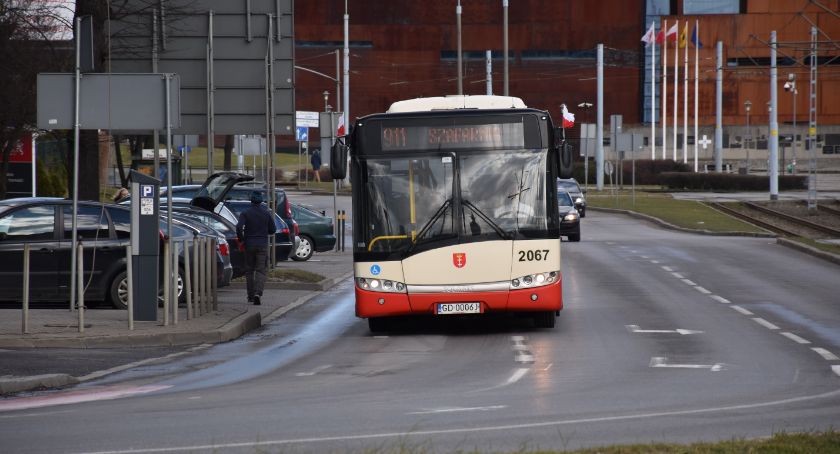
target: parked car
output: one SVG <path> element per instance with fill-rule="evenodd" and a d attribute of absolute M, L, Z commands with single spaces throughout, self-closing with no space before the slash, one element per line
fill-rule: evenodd
<path fill-rule="evenodd" d="M 560 226 L 560 232 L 562 236 L 567 236 L 570 241 L 575 242 L 580 241 L 580 216 L 575 206 L 571 195 L 565 191 L 558 191 L 558 207 L 561 221 Z"/>
<path fill-rule="evenodd" d="M 173 204 L 173 212 L 179 216 L 194 219 L 215 230 L 222 234 L 230 247 L 230 260 L 232 268 L 232 278 L 236 278 L 243 275 L 245 262 L 243 249 L 242 249 L 236 233 L 236 225 L 222 215 L 198 208 L 189 206 L 188 200 L 186 203 L 177 203 Z M 162 205 L 161 210 L 165 209 L 166 205 Z"/>
<path fill-rule="evenodd" d="M 335 247 L 336 241 L 333 218 L 326 216 L 324 212 L 319 212 L 299 204 L 292 203 L 291 206 L 293 217 L 299 226 L 300 235 L 300 243 L 292 256 L 292 260 L 305 261 L 312 257 L 314 252 L 323 252 L 332 250 Z"/>
<path fill-rule="evenodd" d="M 277 213 L 274 213 L 276 229 L 275 237 L 275 257 L 277 262 L 288 260 L 293 251 L 296 249 L 297 245 L 292 239 L 291 229 L 289 227 Z M 250 201 L 233 200 L 229 200 L 225 202 L 226 207 L 232 211 L 238 217 L 244 211 L 252 205 Z"/>
<path fill-rule="evenodd" d="M 581 218 L 585 217 L 586 205 L 586 201 L 584 193 L 580 187 L 579 183 L 573 178 L 568 179 L 557 179 L 557 187 L 558 191 L 562 190 L 568 192 L 574 202 L 574 205 L 578 212 Z"/>
<path fill-rule="evenodd" d="M 68 301 L 70 297 L 70 277 L 72 249 L 72 200 L 52 198 L 23 198 L 0 201 L 0 257 L 0 300 L 20 301 L 22 297 L 23 254 L 24 244 L 30 243 L 30 297 L 32 301 Z M 79 201 L 77 213 L 77 237 L 84 243 L 83 279 L 86 288 L 85 301 L 91 303 L 106 301 L 118 308 L 124 308 L 127 300 L 126 263 L 126 245 L 130 242 L 131 212 L 128 206 L 97 202 Z M 193 232 L 186 225 L 175 221 L 172 227 L 172 241 L 193 240 Z M 160 224 L 160 248 L 165 240 L 166 221 L 162 217 Z M 181 264 L 178 280 L 178 294 L 182 296 L 183 284 Z M 224 266 L 221 262 L 219 268 L 223 270 Z M 162 275 L 162 261 L 159 269 Z"/>

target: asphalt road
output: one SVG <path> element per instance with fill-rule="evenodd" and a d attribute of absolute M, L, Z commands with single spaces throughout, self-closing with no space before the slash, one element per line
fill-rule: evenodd
<path fill-rule="evenodd" d="M 527 319 L 453 319 L 408 321 L 387 336 L 370 336 L 365 322 L 354 317 L 350 280 L 252 335 L 158 365 L 125 372 L 63 392 L 44 393 L 14 401 L 0 401 L 0 439 L 8 452 L 339 452 L 414 447 L 429 451 L 565 449 L 623 443 L 709 441 L 834 428 L 840 425 L 840 347 L 840 267 L 785 248 L 767 239 L 698 236 L 662 230 L 632 218 L 593 212 L 584 219 L 581 243 L 563 243 L 564 309 L 554 330 L 533 329 Z"/>

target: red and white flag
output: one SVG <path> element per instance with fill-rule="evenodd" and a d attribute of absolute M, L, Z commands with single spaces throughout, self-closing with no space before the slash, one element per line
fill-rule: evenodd
<path fill-rule="evenodd" d="M 678 33 L 679 31 L 677 22 L 666 32 L 665 37 L 666 39 L 673 42 L 677 41 Z"/>
<path fill-rule="evenodd" d="M 567 108 L 565 104 L 562 105 L 562 128 L 572 128 L 574 125 L 575 118 L 574 114 L 570 113 Z"/>
<path fill-rule="evenodd" d="M 338 116 L 338 120 L 337 133 L 336 132 L 337 137 L 343 137 L 347 135 L 346 132 L 344 117 L 344 113 L 342 113 L 342 114 Z"/>
<path fill-rule="evenodd" d="M 656 42 L 656 34 L 654 24 L 653 22 L 650 27 L 646 33 L 645 33 L 641 39 L 641 41 L 646 43 L 647 47 L 648 46 Z"/>

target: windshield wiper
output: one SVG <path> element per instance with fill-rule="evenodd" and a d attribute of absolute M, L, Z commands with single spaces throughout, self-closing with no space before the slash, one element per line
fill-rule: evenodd
<path fill-rule="evenodd" d="M 466 199 L 462 200 L 462 204 L 467 206 L 495 231 L 498 235 L 504 239 L 510 239 L 510 235 L 506 232 L 494 221 L 482 211 L 472 203 Z"/>
<path fill-rule="evenodd" d="M 452 203 L 452 199 L 450 198 L 443 202 L 443 203 L 432 216 L 421 228 L 416 236 L 415 242 L 411 244 L 407 250 L 407 253 L 412 252 L 419 243 L 420 240 L 445 213 Z M 444 236 L 444 238 L 450 238 L 454 236 L 454 234 Z"/>

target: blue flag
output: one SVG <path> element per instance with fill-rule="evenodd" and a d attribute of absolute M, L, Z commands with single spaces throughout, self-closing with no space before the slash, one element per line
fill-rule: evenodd
<path fill-rule="evenodd" d="M 697 48 L 703 48 L 702 44 L 697 36 L 697 26 L 694 27 L 691 38 L 691 43 Z"/>

